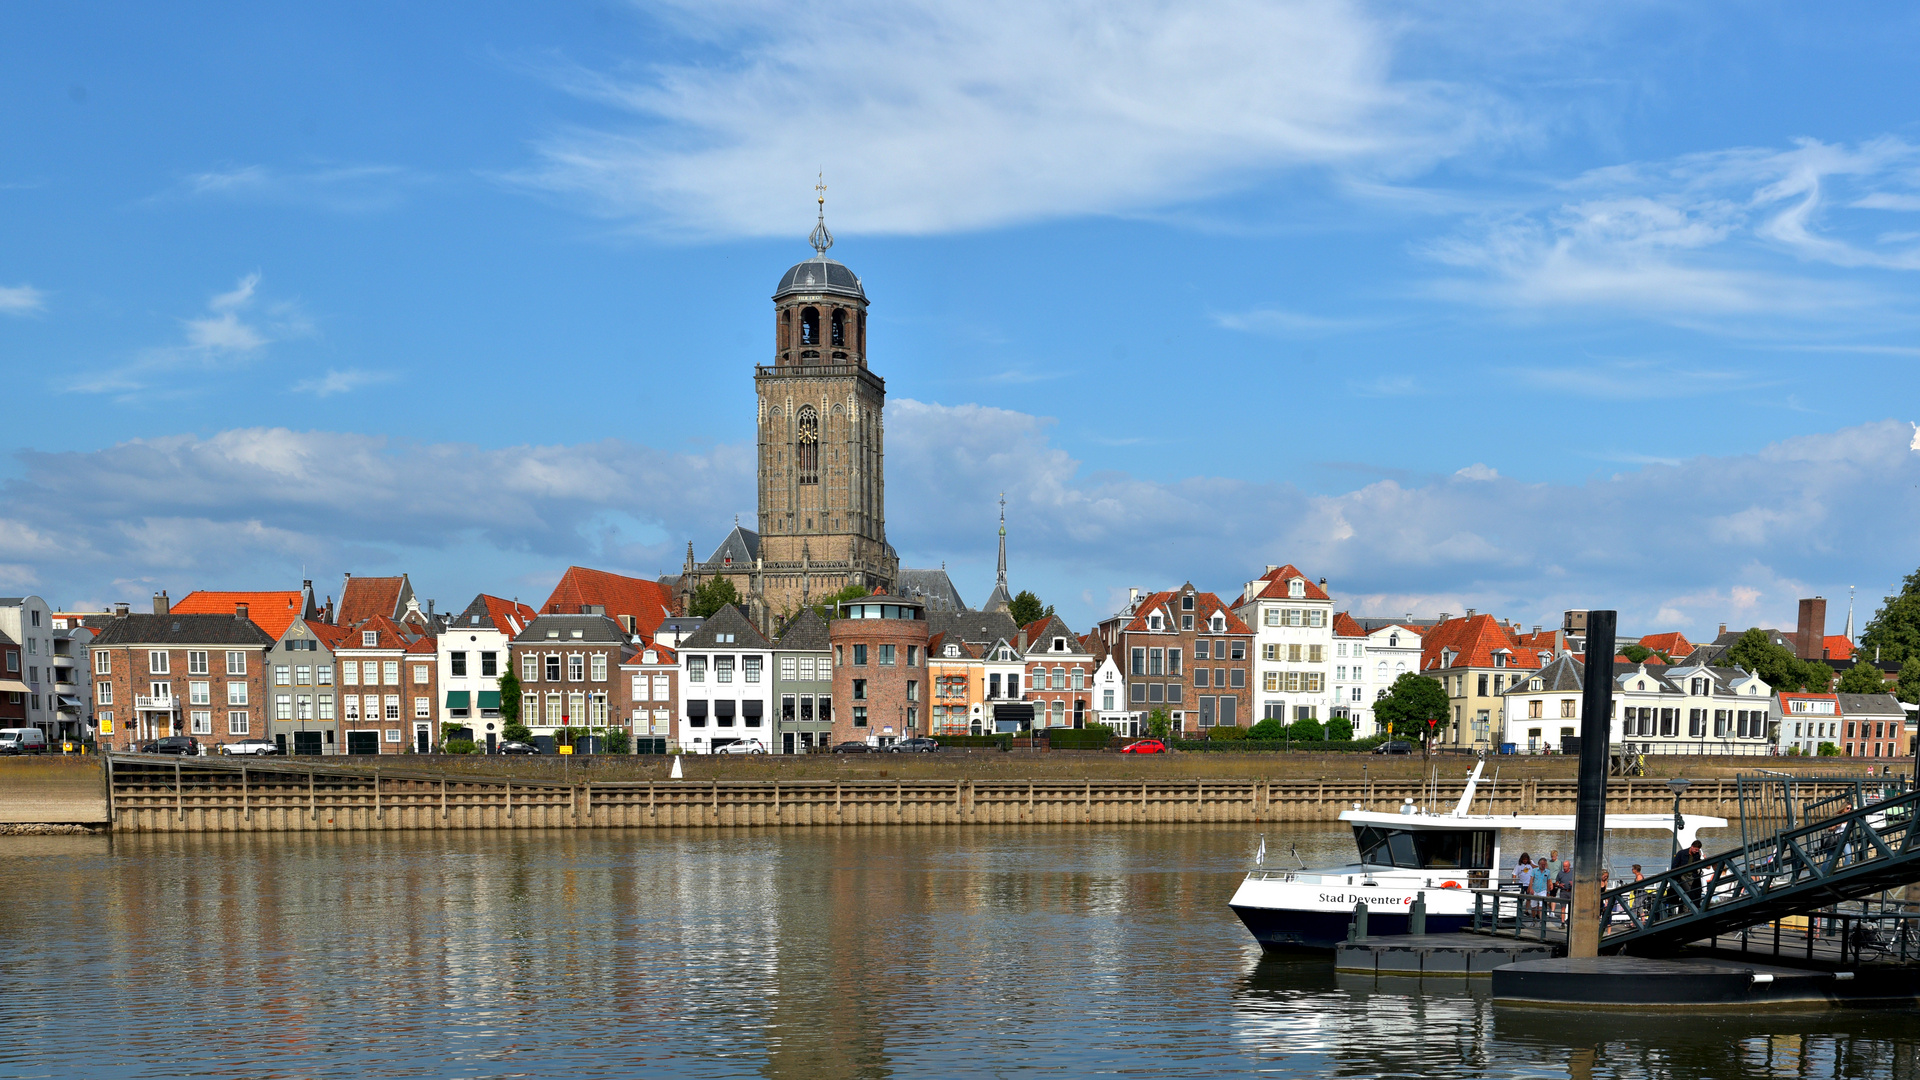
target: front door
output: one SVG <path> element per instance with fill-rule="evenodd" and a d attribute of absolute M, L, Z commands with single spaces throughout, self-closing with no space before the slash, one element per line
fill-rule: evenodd
<path fill-rule="evenodd" d="M 380 733 L 376 731 L 348 731 L 347 736 L 347 753 L 356 755 L 365 754 L 371 755 L 379 753 L 379 743 Z"/>
<path fill-rule="evenodd" d="M 421 727 L 416 729 L 416 751 L 423 754 L 431 752 L 431 738 L 428 729 Z"/>
<path fill-rule="evenodd" d="M 299 755 L 320 755 L 322 751 L 322 733 L 318 731 L 295 731 L 293 735 L 293 753 Z M 284 735 L 276 736 L 276 742 L 280 744 L 284 753 Z"/>
<path fill-rule="evenodd" d="M 276 733 L 273 737 L 275 743 L 280 754 L 284 755 L 288 752 L 287 747 L 287 739 L 285 733 Z"/>
<path fill-rule="evenodd" d="M 791 732 L 787 732 L 782 734 L 782 744 L 783 748 L 782 752 L 790 755 L 794 753 L 796 748 L 795 733 Z"/>

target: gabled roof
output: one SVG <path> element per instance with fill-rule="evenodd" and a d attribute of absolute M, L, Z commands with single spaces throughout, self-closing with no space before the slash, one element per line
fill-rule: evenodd
<path fill-rule="evenodd" d="M 672 614 L 672 598 L 666 587 L 657 582 L 572 565 L 562 576 L 551 595 L 539 609 L 541 613 L 579 613 L 583 605 L 600 605 L 608 616 L 628 616 L 633 619 L 635 632 L 647 638 L 654 638 L 661 622 Z"/>
<path fill-rule="evenodd" d="M 1430 629 L 1422 638 L 1422 671 L 1441 671 L 1443 654 L 1451 652 L 1455 658 L 1449 668 L 1494 668 L 1494 653 L 1504 650 L 1509 654 L 1508 668 L 1537 669 L 1541 667 L 1540 650 L 1523 645 L 1510 631 L 1490 614 L 1477 614 L 1450 620 Z"/>
<path fill-rule="evenodd" d="M 1838 697 L 1841 713 L 1898 716 L 1904 718 L 1905 713 L 1898 699 L 1892 693 L 1859 694 L 1850 693 L 1840 693 L 1834 696 Z"/>
<path fill-rule="evenodd" d="M 446 626 L 447 630 L 470 629 L 490 629 L 499 631 L 511 638 L 518 635 L 537 614 L 531 607 L 525 604 L 482 593 L 477 595 L 459 615 L 449 616 Z"/>
<path fill-rule="evenodd" d="M 1824 635 L 1823 640 L 1823 652 L 1826 659 L 1842 661 L 1850 661 L 1853 657 L 1855 648 L 1850 640 L 1844 635 Z"/>
<path fill-rule="evenodd" d="M 682 652 L 714 649 L 722 651 L 748 649 L 772 649 L 772 645 L 752 624 L 736 605 L 724 605 L 715 613 L 708 617 L 700 629 L 681 642 L 679 648 Z M 721 634 L 732 635 L 728 641 L 719 641 Z"/>
<path fill-rule="evenodd" d="M 395 577 L 349 577 L 345 580 L 337 613 L 337 621 L 343 625 L 354 625 L 366 619 L 379 616 L 397 620 L 405 614 L 408 600 L 412 598 L 413 590 L 405 574 Z"/>
<path fill-rule="evenodd" d="M 1075 634 L 1057 614 L 1036 620 L 1025 627 L 1028 635 L 1027 655 L 1066 655 L 1052 651 L 1053 638 L 1064 637 L 1070 644 L 1069 649 L 1074 653 L 1085 651 L 1081 644 L 1079 635 Z"/>
<path fill-rule="evenodd" d="M 1225 634 L 1252 634 L 1251 630 L 1243 620 L 1213 593 L 1194 590 L 1192 594 L 1195 600 L 1194 610 L 1190 612 L 1180 608 L 1179 601 L 1192 587 L 1190 583 L 1180 589 L 1157 592 L 1143 598 L 1135 607 L 1132 617 L 1122 629 L 1131 632 L 1149 632 L 1148 617 L 1157 612 L 1167 618 L 1165 630 L 1178 632 L 1180 616 L 1190 614 L 1195 616 L 1196 629 L 1209 622 L 1216 611 L 1224 616 Z"/>
<path fill-rule="evenodd" d="M 1582 691 L 1584 683 L 1584 665 L 1571 655 L 1562 655 L 1524 679 L 1516 680 L 1513 686 L 1504 692 L 1503 696 L 1522 695 L 1532 693 L 1561 693 Z M 1531 689 L 1533 679 L 1541 679 L 1543 686 L 1538 690 Z"/>
<path fill-rule="evenodd" d="M 1370 633 L 1358 623 L 1347 612 L 1335 612 L 1333 619 L 1333 635 L 1337 637 L 1365 637 Z"/>
<path fill-rule="evenodd" d="M 433 636 L 417 625 L 383 616 L 373 616 L 349 626 L 342 626 L 340 640 L 330 647 L 335 651 L 370 650 L 394 650 L 431 653 L 437 651 L 437 642 Z M 375 645 L 365 645 L 363 635 L 370 631 L 377 635 Z"/>
<path fill-rule="evenodd" d="M 984 646 L 963 641 L 945 634 L 931 636 L 927 647 L 929 660 L 980 659 L 984 654 Z M 946 652 L 949 646 L 958 651 L 956 657 L 947 657 Z"/>
<path fill-rule="evenodd" d="M 1640 638 L 1638 644 L 1642 647 L 1661 653 L 1671 658 L 1685 657 L 1693 651 L 1693 645 L 1680 631 L 1645 635 Z"/>
<path fill-rule="evenodd" d="M 1010 615 L 1003 611 L 929 611 L 926 615 L 930 633 L 953 635 L 960 639 L 974 644 L 991 645 L 1001 640 L 1012 641 L 1016 639 L 1019 628 Z"/>
<path fill-rule="evenodd" d="M 782 651 L 827 652 L 830 647 L 830 630 L 828 622 L 811 607 L 804 607 L 784 627 L 774 647 Z"/>
<path fill-rule="evenodd" d="M 1330 596 L 1325 590 L 1290 563 L 1273 569 L 1256 579 L 1257 587 L 1240 602 L 1244 604 L 1259 599 L 1279 600 L 1288 599 L 1329 600 Z M 1289 581 L 1298 579 L 1304 582 L 1303 597 L 1290 596 Z"/>
<path fill-rule="evenodd" d="M 171 605 L 170 611 L 181 614 L 234 615 L 239 604 L 248 606 L 248 618 L 274 639 L 279 639 L 294 620 L 303 617 L 301 591 L 221 591 L 195 590 Z"/>
<path fill-rule="evenodd" d="M 192 645 L 271 646 L 275 640 L 250 618 L 243 620 L 232 614 L 204 614 L 182 613 L 176 611 L 165 615 L 131 613 L 109 619 L 92 646 L 151 645 L 166 647 Z"/>
<path fill-rule="evenodd" d="M 337 648 L 348 632 L 347 628 L 315 619 L 305 620 L 305 625 L 310 634 L 330 651 Z"/>
<path fill-rule="evenodd" d="M 621 661 L 621 665 L 645 665 L 645 651 L 652 650 L 656 653 L 655 666 L 670 666 L 677 663 L 677 650 L 664 644 L 650 640 L 633 648 L 632 652 Z"/>
<path fill-rule="evenodd" d="M 911 569 L 903 568 L 899 572 L 895 590 L 899 594 L 924 604 L 927 611 L 963 611 L 966 607 L 945 569 Z"/>
<path fill-rule="evenodd" d="M 577 641 L 586 644 L 626 643 L 629 637 L 618 621 L 607 615 L 571 614 L 539 614 L 513 640 L 514 644 L 537 644 L 551 640 L 561 644 Z"/>
<path fill-rule="evenodd" d="M 736 524 L 700 569 L 710 572 L 737 569 L 743 570 L 751 568 L 758 557 L 759 537 L 757 533 Z"/>

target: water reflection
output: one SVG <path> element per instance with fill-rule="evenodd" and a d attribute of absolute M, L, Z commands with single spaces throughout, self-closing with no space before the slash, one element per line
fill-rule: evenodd
<path fill-rule="evenodd" d="M 1262 956 L 1224 906 L 1257 840 L 1244 828 L 1034 829 L 1030 827 L 413 834 L 378 836 L 0 838 L 0 877 L 11 918 L 0 984 L 14 1037 L 0 1042 L 0 1074 L 59 1076 L 685 1076 L 846 1077 L 1120 1072 L 1192 1077 L 1265 1073 L 1368 1076 L 1898 1076 L 1912 1074 L 1913 1015 L 1826 1014 L 1782 1028 L 1769 1019 L 1685 1023 L 1508 1013 L 1471 985 L 1337 978 L 1323 959 Z M 1337 828 L 1268 829 L 1269 849 L 1318 863 L 1347 858 L 1352 840 Z"/>

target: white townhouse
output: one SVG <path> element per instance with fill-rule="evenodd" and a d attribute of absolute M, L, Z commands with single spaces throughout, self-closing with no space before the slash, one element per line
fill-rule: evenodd
<path fill-rule="evenodd" d="M 1289 723 L 1301 719 L 1328 720 L 1334 713 L 1334 611 L 1324 578 L 1316 584 L 1290 564 L 1283 566 L 1268 566 L 1261 577 L 1247 584 L 1234 613 L 1253 630 L 1254 722 L 1274 717 Z"/>
<path fill-rule="evenodd" d="M 1127 695 L 1127 683 L 1114 655 L 1109 653 L 1100 661 L 1093 674 L 1093 721 L 1108 727 L 1118 735 L 1130 737 L 1145 734 L 1140 714 L 1130 711 Z"/>
<path fill-rule="evenodd" d="M 1777 743 L 1782 752 L 1796 750 L 1803 755 L 1816 756 L 1824 743 L 1831 743 L 1837 752 L 1843 741 L 1842 730 L 1843 720 L 1838 693 L 1782 692 L 1776 694 L 1771 704 L 1770 720 L 1778 727 Z"/>
<path fill-rule="evenodd" d="M 1774 752 L 1770 689 L 1761 678 L 1738 667 L 1720 668 L 1698 665 L 1665 666 L 1640 664 L 1615 667 L 1610 740 L 1632 754 L 1768 754 Z M 1584 662 L 1571 655 L 1562 655 L 1537 671 L 1524 675 L 1503 694 L 1503 729 L 1498 741 L 1525 753 L 1564 751 L 1580 735 Z"/>
<path fill-rule="evenodd" d="M 757 739 L 771 751 L 776 750 L 773 700 L 774 647 L 735 606 L 727 605 L 705 620 L 701 628 L 679 641 L 678 654 L 681 716 L 679 746 L 686 753 L 705 754 L 744 739 Z"/>
<path fill-rule="evenodd" d="M 1384 734 L 1374 716 L 1373 703 L 1388 693 L 1394 681 L 1402 674 L 1419 671 L 1422 646 L 1420 627 L 1409 623 L 1396 623 L 1378 619 L 1356 619 L 1342 611 L 1334 615 L 1333 674 L 1333 706 L 1329 718 L 1344 717 L 1352 723 L 1355 738 Z"/>
<path fill-rule="evenodd" d="M 537 615 L 531 606 L 481 593 L 459 614 L 446 616 L 445 628 L 437 640 L 437 660 L 440 694 L 439 721 L 470 730 L 476 743 L 487 745 L 502 741 L 499 678 L 509 671 L 511 645 Z"/>

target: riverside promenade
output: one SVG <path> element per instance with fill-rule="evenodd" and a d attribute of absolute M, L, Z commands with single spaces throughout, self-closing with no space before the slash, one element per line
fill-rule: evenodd
<path fill-rule="evenodd" d="M 684 779 L 670 779 L 671 758 L 517 759 L 411 755 L 356 758 L 170 758 L 134 755 L 0 762 L 0 827 L 85 827 L 127 832 L 275 832 L 628 827 L 681 827 L 1332 822 L 1348 808 L 1391 809 L 1407 800 L 1443 813 L 1460 797 L 1469 759 L 1459 757 L 1380 759 L 1359 755 L 1191 754 L 1144 760 L 1097 753 L 1053 752 L 1041 754 L 959 753 L 930 756 L 683 758 Z M 1569 760 L 1501 758 L 1502 776 L 1481 781 L 1475 813 L 1571 814 L 1576 793 Z M 1685 813 L 1730 816 L 1737 811 L 1734 775 L 1751 760 L 1687 758 L 1672 762 L 1694 780 L 1680 804 Z M 1615 779 L 1609 787 L 1611 813 L 1671 812 L 1674 798 L 1663 779 Z M 1864 769 L 1807 769 L 1814 786 L 1825 773 L 1839 785 Z"/>

